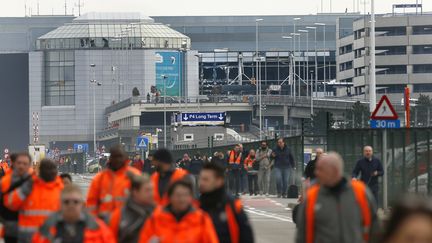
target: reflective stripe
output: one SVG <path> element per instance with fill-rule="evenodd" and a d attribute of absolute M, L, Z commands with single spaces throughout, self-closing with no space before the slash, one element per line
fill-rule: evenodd
<path fill-rule="evenodd" d="M 48 216 L 52 214 L 54 212 L 50 210 L 40 210 L 36 209 L 34 210 L 28 209 L 30 210 L 25 210 L 21 211 L 21 214 L 25 216 Z"/>
<path fill-rule="evenodd" d="M 22 191 L 22 190 L 20 187 L 17 191 L 17 192 L 19 199 L 23 201 L 23 199 L 24 201 L 26 197 Z"/>
<path fill-rule="evenodd" d="M 37 226 L 19 226 L 19 232 L 22 233 L 33 233 L 37 231 L 39 227 Z"/>
<path fill-rule="evenodd" d="M 12 205 L 13 201 L 13 193 L 10 193 L 7 195 L 8 205 Z"/>

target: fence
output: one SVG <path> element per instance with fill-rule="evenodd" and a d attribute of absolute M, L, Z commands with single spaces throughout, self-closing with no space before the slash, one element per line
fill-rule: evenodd
<path fill-rule="evenodd" d="M 410 192 L 422 194 L 432 194 L 431 164 L 432 154 L 431 148 L 432 128 L 412 128 L 410 129 L 397 129 L 387 130 L 386 134 L 387 138 L 387 147 L 383 147 L 383 142 L 384 130 L 372 129 L 329 130 L 327 144 L 328 150 L 339 152 L 343 157 L 345 161 L 345 172 L 350 175 L 353 168 L 356 162 L 362 155 L 362 150 L 365 145 L 371 145 L 374 149 L 376 158 L 382 159 L 386 153 L 387 157 L 387 165 L 388 171 L 387 175 L 388 193 L 388 200 L 390 204 L 403 193 Z"/>

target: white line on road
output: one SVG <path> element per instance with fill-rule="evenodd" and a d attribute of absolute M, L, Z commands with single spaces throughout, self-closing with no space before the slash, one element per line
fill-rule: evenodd
<path fill-rule="evenodd" d="M 293 223 L 292 219 L 287 217 L 272 215 L 267 213 L 263 213 L 257 212 L 253 210 L 247 209 L 244 210 L 248 212 L 249 212 L 249 213 L 270 218 L 272 218 L 285 222 L 289 222 Z"/>

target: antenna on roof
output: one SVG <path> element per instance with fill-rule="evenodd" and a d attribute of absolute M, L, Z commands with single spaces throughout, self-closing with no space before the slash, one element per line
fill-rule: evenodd
<path fill-rule="evenodd" d="M 75 4 L 75 7 L 78 7 L 78 13 L 80 17 L 81 15 L 81 8 L 85 7 L 84 6 L 84 0 L 82 3 L 81 0 L 78 0 L 78 4 Z"/>

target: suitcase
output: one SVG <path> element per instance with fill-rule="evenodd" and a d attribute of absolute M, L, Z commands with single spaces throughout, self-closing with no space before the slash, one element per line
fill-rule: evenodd
<path fill-rule="evenodd" d="M 299 194 L 298 195 L 299 191 L 299 190 L 297 186 L 295 185 L 290 185 L 288 188 L 288 192 L 287 197 L 293 199 L 294 199 L 298 198 Z"/>

